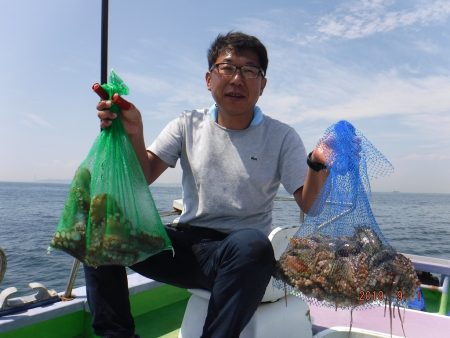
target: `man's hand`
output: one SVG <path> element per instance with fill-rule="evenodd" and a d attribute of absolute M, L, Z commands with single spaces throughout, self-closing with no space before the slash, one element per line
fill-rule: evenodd
<path fill-rule="evenodd" d="M 102 100 L 97 104 L 98 116 L 100 120 L 100 125 L 102 129 L 107 128 L 111 126 L 113 120 L 117 118 L 117 114 L 111 111 L 111 107 L 113 103 L 118 105 L 121 109 L 121 118 L 125 129 L 128 135 L 132 138 L 142 134 L 143 128 L 141 113 L 139 111 L 133 104 L 127 101 L 117 94 L 114 94 L 112 100 Z"/>
<path fill-rule="evenodd" d="M 321 163 L 329 167 L 334 165 L 335 160 L 346 161 L 355 160 L 355 158 L 358 163 L 359 161 L 361 149 L 361 141 L 359 137 L 355 135 L 355 136 L 342 142 L 337 141 L 334 135 L 330 135 L 326 138 L 321 140 L 317 146 L 313 151 L 311 155 L 311 162 Z M 342 166 L 342 163 L 339 164 Z"/>
<path fill-rule="evenodd" d="M 327 165 L 328 161 L 331 157 L 332 151 L 329 145 L 325 142 L 321 142 L 312 152 L 310 160 L 315 163 L 320 163 L 326 165 Z"/>

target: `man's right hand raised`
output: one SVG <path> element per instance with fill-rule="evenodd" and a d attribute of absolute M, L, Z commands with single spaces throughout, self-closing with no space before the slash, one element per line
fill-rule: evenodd
<path fill-rule="evenodd" d="M 97 105 L 98 116 L 100 120 L 100 127 L 103 129 L 110 127 L 113 120 L 117 118 L 117 114 L 111 111 L 111 107 L 113 103 L 118 105 L 121 109 L 121 118 L 125 129 L 128 135 L 132 138 L 136 136 L 142 135 L 143 129 L 142 119 L 141 114 L 137 108 L 131 103 L 127 101 L 117 94 L 114 94 L 112 100 L 101 100 Z"/>

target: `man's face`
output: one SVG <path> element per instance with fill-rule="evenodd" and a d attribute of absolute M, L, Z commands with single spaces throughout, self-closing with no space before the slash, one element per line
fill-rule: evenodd
<path fill-rule="evenodd" d="M 220 74 L 217 69 L 214 69 L 206 74 L 206 81 L 208 90 L 210 90 L 222 116 L 235 117 L 252 116 L 254 107 L 266 84 L 266 79 L 260 74 L 255 78 L 245 78 L 238 69 L 232 76 L 225 76 Z M 229 63 L 239 67 L 244 66 L 253 66 L 260 67 L 258 56 L 254 51 L 243 51 L 238 54 L 233 51 L 225 51 L 220 54 L 215 63 Z"/>

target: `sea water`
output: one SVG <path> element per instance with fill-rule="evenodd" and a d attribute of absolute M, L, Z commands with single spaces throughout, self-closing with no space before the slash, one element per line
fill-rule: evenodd
<path fill-rule="evenodd" d="M 65 291 L 74 258 L 65 253 L 55 249 L 48 255 L 47 249 L 59 220 L 69 188 L 69 184 L 41 183 L 20 183 L 0 182 L 0 246 L 7 253 L 8 267 L 3 281 L 0 285 L 0 290 L 13 286 L 22 291 L 27 290 L 29 282 L 38 282 L 55 291 Z M 401 252 L 450 259 L 450 194 L 376 193 L 372 193 L 371 206 L 380 227 L 392 246 Z M 299 210 L 295 201 L 275 201 L 273 216 L 274 227 L 299 223 Z M 155 185 L 150 188 L 159 211 L 171 211 L 173 199 L 181 198 L 181 186 Z M 75 287 L 84 285 L 84 275 L 81 267 L 75 283 Z M 284 189 L 280 189 L 279 196 L 288 196 Z M 163 222 L 172 222 L 173 217 L 163 218 Z"/>

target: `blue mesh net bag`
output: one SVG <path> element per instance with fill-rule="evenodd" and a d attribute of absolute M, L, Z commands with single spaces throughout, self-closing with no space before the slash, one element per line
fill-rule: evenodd
<path fill-rule="evenodd" d="M 337 307 L 349 308 L 381 301 L 405 301 L 413 297 L 420 283 L 411 261 L 393 248 L 382 234 L 370 207 L 370 179 L 389 174 L 393 171 L 392 165 L 371 143 L 363 134 L 346 121 L 340 121 L 326 130 L 317 146 L 331 150 L 326 153 L 328 177 L 309 213 L 277 263 L 278 286 L 288 285 L 290 291 L 307 300 Z"/>

